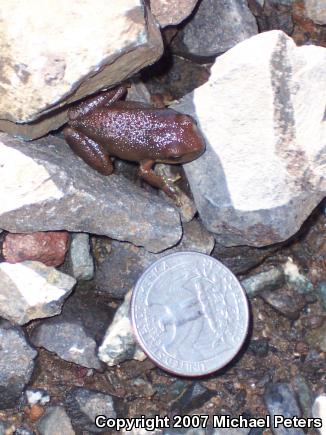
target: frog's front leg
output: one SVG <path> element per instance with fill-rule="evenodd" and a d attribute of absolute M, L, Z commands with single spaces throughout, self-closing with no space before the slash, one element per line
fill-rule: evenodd
<path fill-rule="evenodd" d="M 127 90 L 127 86 L 120 86 L 117 88 L 112 89 L 100 93 L 95 96 L 91 96 L 85 99 L 75 107 L 70 108 L 68 112 L 68 116 L 70 120 L 75 120 L 85 115 L 90 113 L 94 110 L 100 107 L 108 106 L 121 99 L 125 94 Z"/>
<path fill-rule="evenodd" d="M 99 172 L 104 175 L 108 175 L 112 174 L 113 170 L 113 166 L 108 153 L 102 145 L 97 143 L 91 139 L 81 132 L 70 126 L 68 126 L 63 131 L 65 139 L 69 145 L 76 153 L 80 157 L 89 165 L 95 169 Z"/>
<path fill-rule="evenodd" d="M 155 160 L 144 160 L 140 162 L 140 166 L 138 172 L 139 176 L 151 185 L 162 190 L 169 196 L 174 199 L 176 199 L 176 190 L 162 177 L 158 175 L 154 172 L 152 168 L 155 163 Z"/>

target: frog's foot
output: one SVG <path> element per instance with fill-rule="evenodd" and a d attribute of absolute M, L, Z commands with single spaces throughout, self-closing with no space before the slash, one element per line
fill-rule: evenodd
<path fill-rule="evenodd" d="M 121 85 L 119 87 L 102 92 L 98 93 L 94 96 L 91 96 L 78 103 L 76 107 L 72 107 L 68 112 L 68 116 L 70 120 L 75 120 L 83 116 L 92 112 L 100 107 L 108 106 L 121 99 L 125 94 L 127 90 L 127 86 Z"/>
<path fill-rule="evenodd" d="M 112 174 L 113 170 L 113 166 L 109 155 L 103 146 L 97 143 L 79 131 L 72 127 L 68 126 L 63 131 L 65 139 L 69 145 L 76 153 L 80 157 L 89 165 L 95 169 L 99 172 L 104 175 L 108 175 Z"/>
<path fill-rule="evenodd" d="M 151 185 L 163 191 L 170 197 L 175 200 L 177 199 L 177 192 L 175 188 L 165 180 L 162 176 L 158 175 L 154 172 L 152 168 L 155 163 L 155 160 L 146 160 L 141 162 L 138 172 L 139 176 Z"/>

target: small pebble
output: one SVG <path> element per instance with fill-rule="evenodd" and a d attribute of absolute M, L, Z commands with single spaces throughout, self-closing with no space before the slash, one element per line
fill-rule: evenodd
<path fill-rule="evenodd" d="M 78 280 L 89 280 L 93 278 L 94 272 L 94 264 L 93 259 L 90 252 L 89 235 L 85 233 L 76 233 L 72 235 L 72 239 L 70 247 L 70 258 L 72 269 L 73 276 Z"/>
<path fill-rule="evenodd" d="M 241 281 L 242 285 L 246 291 L 249 297 L 254 297 L 259 293 L 263 291 L 272 291 L 279 288 L 283 286 L 285 279 L 284 273 L 282 267 L 274 267 L 270 269 L 251 276 Z"/>
<path fill-rule="evenodd" d="M 53 406 L 48 408 L 43 416 L 37 424 L 38 432 L 39 430 L 40 435 L 75 435 L 71 422 L 64 408 L 60 406 Z"/>
<path fill-rule="evenodd" d="M 109 394 L 105 394 L 99 391 L 91 390 L 84 388 L 74 388 L 68 393 L 65 403 L 67 412 L 71 419 L 73 424 L 83 430 L 94 432 L 103 432 L 107 431 L 107 428 L 98 428 L 94 423 L 97 415 L 105 415 L 106 417 L 115 419 L 117 416 L 113 399 Z"/>
<path fill-rule="evenodd" d="M 326 394 L 321 394 L 323 395 L 318 396 L 315 400 L 312 407 L 312 414 L 314 418 L 318 418 L 322 419 L 322 428 L 318 429 L 321 435 L 326 435 Z"/>
<path fill-rule="evenodd" d="M 29 407 L 26 407 L 24 411 L 26 416 L 28 417 L 30 421 L 35 422 L 41 418 L 44 413 L 44 408 L 41 406 L 37 404 L 35 404 Z"/>
<path fill-rule="evenodd" d="M 6 235 L 3 245 L 3 256 L 8 263 L 15 263 L 28 260 L 41 262 L 46 265 L 56 267 L 63 263 L 68 247 L 69 237 L 69 233 L 65 231 L 50 232 L 36 232 L 28 234 L 14 234 L 10 233 Z"/>
<path fill-rule="evenodd" d="M 299 318 L 301 310 L 306 306 L 307 302 L 304 296 L 296 292 L 289 288 L 283 287 L 282 289 L 275 291 L 263 291 L 260 295 L 268 304 L 283 315 L 291 320 L 295 320 Z"/>
<path fill-rule="evenodd" d="M 290 418 L 296 416 L 301 418 L 301 412 L 294 393 L 291 386 L 287 384 L 283 383 L 279 383 L 275 384 L 269 384 L 265 390 L 264 399 L 266 405 L 271 416 L 272 421 L 275 415 L 280 415 Z M 298 428 L 286 428 L 282 425 L 277 427 L 273 427 L 273 431 L 275 435 L 304 435 L 303 430 Z"/>

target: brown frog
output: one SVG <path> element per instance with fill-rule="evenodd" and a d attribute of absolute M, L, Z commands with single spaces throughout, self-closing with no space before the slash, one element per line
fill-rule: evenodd
<path fill-rule="evenodd" d="M 119 158 L 140 163 L 139 176 L 155 187 L 161 189 L 171 197 L 175 197 L 175 190 L 170 183 L 155 173 L 152 168 L 155 163 L 181 164 L 189 162 L 200 156 L 205 148 L 204 140 L 199 131 L 195 122 L 191 117 L 166 108 L 154 108 L 144 103 L 129 101 L 118 101 L 126 94 L 126 86 L 121 87 L 101 93 L 95 97 L 91 97 L 69 110 L 68 114 L 69 118 L 68 126 L 64 130 L 65 139 L 70 146 L 85 162 L 104 175 L 110 175 L 113 171 L 113 167 L 110 157 L 111 155 Z"/>

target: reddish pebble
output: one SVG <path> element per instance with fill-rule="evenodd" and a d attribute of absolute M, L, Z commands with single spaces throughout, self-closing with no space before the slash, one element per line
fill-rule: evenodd
<path fill-rule="evenodd" d="M 63 263 L 68 247 L 69 237 L 69 233 L 65 231 L 60 231 L 56 232 L 38 232 L 26 234 L 16 234 L 10 233 L 6 235 L 2 249 L 5 260 L 10 263 L 16 263 L 28 260 L 38 261 L 43 263 L 48 266 L 58 266 Z"/>
<path fill-rule="evenodd" d="M 24 411 L 26 416 L 33 422 L 36 422 L 44 413 L 44 408 L 41 406 L 37 404 L 35 404 L 30 407 L 31 408 L 26 407 Z"/>

